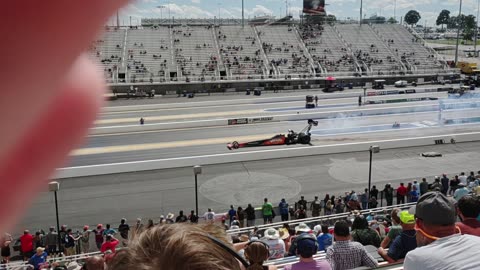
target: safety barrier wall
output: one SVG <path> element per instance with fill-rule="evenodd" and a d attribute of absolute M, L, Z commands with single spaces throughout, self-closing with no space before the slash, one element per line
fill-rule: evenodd
<path fill-rule="evenodd" d="M 142 105 L 120 106 L 107 107 L 103 108 L 103 112 L 123 112 L 135 110 L 150 110 L 159 109 L 178 108 L 187 107 L 210 106 L 232 104 L 238 105 L 241 104 L 249 104 L 273 102 L 296 101 L 305 101 L 305 96 L 301 96 L 286 96 L 258 98 L 249 98 L 233 100 L 224 100 L 208 101 L 175 103 Z M 424 88 L 420 87 L 404 88 L 390 88 L 379 90 L 369 90 L 366 94 L 369 96 L 380 96 L 384 95 L 407 94 L 422 93 L 435 92 L 439 92 L 438 89 L 444 87 L 449 87 L 448 85 L 446 86 L 433 86 Z M 363 90 L 358 88 L 354 90 L 345 90 L 345 92 L 327 93 L 320 93 L 319 96 L 322 99 L 347 98 L 350 97 L 358 97 L 359 94 L 363 94 Z M 322 89 L 310 89 L 314 91 L 319 91 Z"/>
<path fill-rule="evenodd" d="M 293 113 L 280 115 L 269 115 L 253 116 L 225 119 L 200 120 L 176 122 L 158 123 L 148 124 L 142 125 L 138 124 L 134 125 L 120 126 L 96 127 L 90 130 L 91 135 L 133 132 L 141 132 L 159 130 L 167 130 L 184 128 L 207 127 L 233 125 L 238 125 L 250 123 L 287 121 L 294 121 L 310 119 L 322 119 L 346 117 L 365 116 L 383 114 L 410 113 L 413 112 L 425 112 L 439 109 L 437 104 L 433 104 L 431 105 L 408 105 L 396 107 L 388 107 L 365 109 L 359 110 L 357 109 L 328 112 L 308 112 L 302 111 L 297 113 Z"/>
<path fill-rule="evenodd" d="M 247 152 L 231 152 L 223 154 L 174 158 L 145 161 L 128 162 L 112 164 L 98 165 L 66 168 L 58 169 L 53 178 L 58 179 L 87 176 L 120 173 L 145 171 L 162 169 L 186 167 L 197 165 L 208 165 L 271 159 L 318 155 L 367 151 L 371 145 L 378 145 L 382 149 L 388 149 L 423 146 L 450 143 L 452 138 L 458 143 L 465 142 L 477 141 L 479 137 L 480 132 L 471 132 L 473 133 L 450 134 L 434 136 L 419 137 L 402 139 L 384 140 L 356 143 L 350 143 L 321 146 L 302 146 L 294 148 L 269 149 Z"/>

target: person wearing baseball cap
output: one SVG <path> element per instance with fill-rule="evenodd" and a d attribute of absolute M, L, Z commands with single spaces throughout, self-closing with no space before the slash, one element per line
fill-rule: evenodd
<path fill-rule="evenodd" d="M 431 269 L 440 270 L 453 269 L 457 270 L 480 269 L 480 260 L 471 253 L 480 246 L 480 238 L 472 235 L 462 235 L 459 227 L 455 226 L 456 218 L 455 202 L 440 192 L 428 192 L 420 197 L 416 205 L 408 211 L 415 216 L 415 226 L 417 242 L 418 247 L 407 254 L 404 261 L 404 270 L 421 269 Z"/>
<path fill-rule="evenodd" d="M 378 250 L 378 254 L 390 263 L 399 262 L 397 261 L 403 260 L 408 252 L 415 249 L 417 246 L 416 240 L 415 221 L 415 216 L 407 211 L 401 211 L 397 213 L 402 228 L 402 232 L 394 240 L 387 251 L 381 247 Z"/>
<path fill-rule="evenodd" d="M 299 257 L 299 262 L 285 266 L 284 270 L 307 270 L 305 269 L 314 270 L 330 270 L 332 269 L 329 263 L 325 260 L 314 260 L 313 255 L 317 253 L 318 249 L 318 245 L 316 237 L 312 234 L 308 233 L 303 233 L 297 237 L 296 255 L 300 256 Z"/>

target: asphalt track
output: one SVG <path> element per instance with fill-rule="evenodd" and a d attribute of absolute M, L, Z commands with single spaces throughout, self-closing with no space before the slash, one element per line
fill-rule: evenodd
<path fill-rule="evenodd" d="M 326 193 L 338 195 L 353 189 L 358 191 L 367 186 L 369 153 L 365 152 L 304 157 L 204 166 L 203 172 L 199 177 L 199 203 L 200 213 L 204 213 L 209 206 L 216 211 L 228 209 L 230 204 L 245 206 L 247 202 L 259 206 L 265 196 L 276 204 L 283 197 L 292 202 L 298 200 L 300 193 L 310 201 L 315 194 L 323 198 Z M 110 223 L 117 227 L 121 217 L 126 217 L 132 225 L 137 217 L 158 219 L 160 215 L 181 210 L 189 211 L 194 208 L 194 184 L 192 167 L 157 171 L 67 179 L 60 181 L 59 201 L 60 223 L 79 229 L 85 224 Z M 433 176 L 445 173 L 452 175 L 462 171 L 479 170 L 478 157 L 480 150 L 480 142 L 469 143 L 453 144 L 386 150 L 374 155 L 372 181 L 378 187 L 383 187 L 385 183 L 390 182 L 397 186 L 400 181 L 411 181 L 425 176 L 431 181 Z M 18 231 L 28 228 L 32 230 L 48 227 L 55 224 L 55 211 L 53 194 L 45 192 L 38 196 L 18 226 Z M 436 151 L 445 155 L 440 158 L 424 158 L 419 155 L 427 151 Z"/>

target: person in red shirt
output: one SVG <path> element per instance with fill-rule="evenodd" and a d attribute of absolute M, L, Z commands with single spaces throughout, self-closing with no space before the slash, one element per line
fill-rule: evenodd
<path fill-rule="evenodd" d="M 23 235 L 20 237 L 21 251 L 25 261 L 29 260 L 33 255 L 33 245 L 34 239 L 33 235 L 30 234 L 28 230 L 25 230 Z"/>
<path fill-rule="evenodd" d="M 104 253 L 108 250 L 109 250 L 113 253 L 115 253 L 115 249 L 119 242 L 116 238 L 109 234 L 109 235 L 106 236 L 106 241 L 102 244 L 100 252 Z"/>
<path fill-rule="evenodd" d="M 407 189 L 404 185 L 404 183 L 400 183 L 400 185 L 397 189 L 397 204 L 404 204 L 405 202 L 405 197 L 407 194 Z"/>

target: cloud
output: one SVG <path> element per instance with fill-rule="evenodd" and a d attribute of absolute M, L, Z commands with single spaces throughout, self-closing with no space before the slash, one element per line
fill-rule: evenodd
<path fill-rule="evenodd" d="M 192 3 L 196 4 L 200 4 L 201 1 L 199 0 L 191 0 Z"/>

